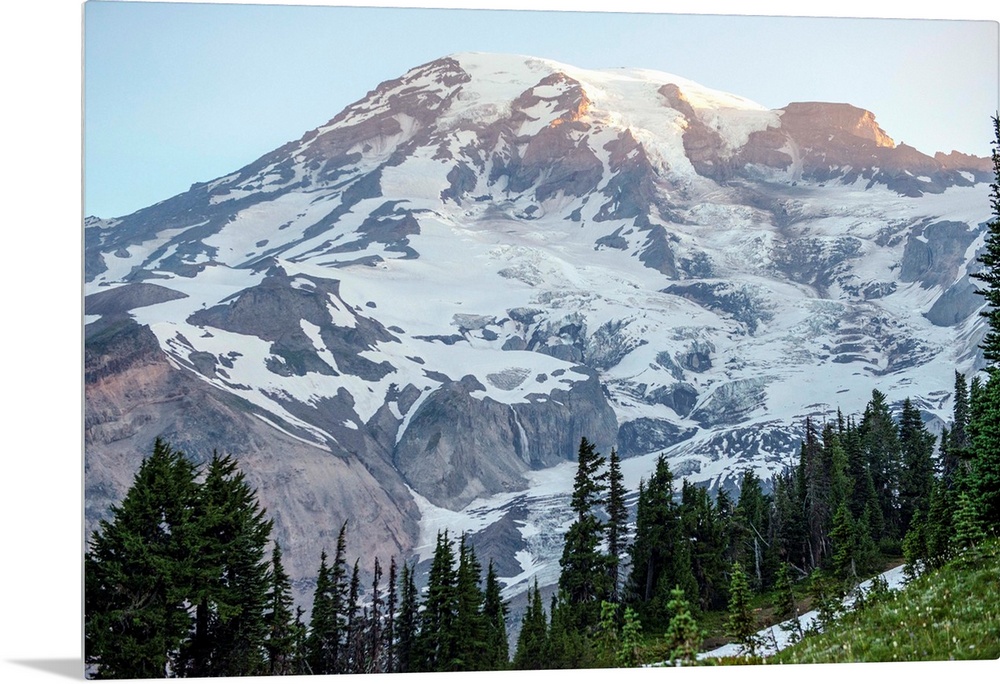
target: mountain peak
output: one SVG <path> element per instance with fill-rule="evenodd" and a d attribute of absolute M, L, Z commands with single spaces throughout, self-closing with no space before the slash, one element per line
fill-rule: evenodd
<path fill-rule="evenodd" d="M 124 449 L 139 455 L 159 432 L 178 439 L 187 453 L 244 452 L 268 508 L 294 511 L 278 533 L 301 578 L 314 571 L 311 550 L 337 537 L 334 520 L 389 520 L 378 530 L 359 530 L 376 556 L 411 557 L 445 519 L 495 541 L 507 529 L 504 577 L 521 583 L 529 567 L 558 567 L 558 556 L 535 544 L 565 521 L 521 516 L 520 510 L 549 505 L 563 493 L 529 491 L 535 482 L 559 482 L 582 437 L 632 459 L 636 482 L 664 452 L 677 476 L 714 487 L 731 487 L 748 464 L 765 480 L 797 454 L 804 417 L 861 409 L 874 386 L 945 419 L 953 371 L 977 368 L 980 302 L 969 279 L 988 209 L 989 165 L 959 153 L 930 157 L 891 139 L 867 110 L 846 103 L 794 102 L 777 111 L 664 72 L 630 68 L 588 69 L 523 55 L 457 53 L 424 64 L 381 84 L 326 124 L 238 170 L 121 219 L 85 221 L 87 346 L 88 492 L 115 491 Z M 461 513 L 475 500 L 512 517 L 490 531 L 494 514 Z"/>

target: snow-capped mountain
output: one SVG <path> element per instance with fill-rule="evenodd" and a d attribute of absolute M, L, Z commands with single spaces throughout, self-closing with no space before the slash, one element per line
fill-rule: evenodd
<path fill-rule="evenodd" d="M 768 479 L 796 457 L 804 416 L 860 411 L 875 387 L 898 403 L 909 395 L 930 419 L 948 419 L 953 372 L 979 368 L 980 302 L 969 279 L 989 216 L 990 160 L 954 153 L 932 157 L 892 141 L 871 113 L 847 104 L 795 103 L 775 111 L 666 73 L 635 69 L 587 70 L 532 57 L 467 53 L 438 59 L 385 83 L 327 123 L 239 170 L 128 216 L 86 221 L 86 494 L 88 527 L 121 497 L 156 434 L 200 460 L 216 449 L 236 455 L 271 515 L 293 576 L 307 581 L 346 520 L 352 553 L 367 559 L 430 554 L 437 529 L 470 530 L 481 560 L 492 557 L 514 595 L 537 573 L 542 584 L 554 581 L 577 445 L 585 435 L 605 454 L 617 447 L 631 488 L 650 472 L 655 456 L 666 453 L 676 474 L 712 486 L 729 486 L 748 465 Z"/>

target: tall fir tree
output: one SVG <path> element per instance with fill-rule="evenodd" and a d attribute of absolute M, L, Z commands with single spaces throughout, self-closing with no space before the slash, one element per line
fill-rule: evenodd
<path fill-rule="evenodd" d="M 418 670 L 417 645 L 419 634 L 419 599 L 414 576 L 415 570 L 412 565 L 404 563 L 400 574 L 399 587 L 400 599 L 398 616 L 395 622 L 395 630 L 396 634 L 394 654 L 395 658 L 395 668 L 391 671 L 400 672 L 412 672 Z"/>
<path fill-rule="evenodd" d="M 620 462 L 616 449 L 612 448 L 608 463 L 608 477 L 607 504 L 606 509 L 608 520 L 606 526 L 607 551 L 609 558 L 609 571 L 611 587 L 609 597 L 611 602 L 616 603 L 620 602 L 620 587 L 621 579 L 620 574 L 621 557 L 625 550 L 628 520 L 628 516 L 625 500 L 627 494 L 621 469 Z"/>
<path fill-rule="evenodd" d="M 365 648 L 364 635 L 367 620 L 362 611 L 361 598 L 359 559 L 356 559 L 352 569 L 351 577 L 348 588 L 348 594 L 346 608 L 346 637 L 341 654 L 340 672 L 352 674 L 361 673 Z"/>
<path fill-rule="evenodd" d="M 669 620 L 670 591 L 679 584 L 690 602 L 699 601 L 699 588 L 692 569 L 692 551 L 691 540 L 685 536 L 684 524 L 675 495 L 673 476 L 664 456 L 660 454 L 648 482 L 640 482 L 636 512 L 635 534 L 629 549 L 631 572 L 627 582 L 628 604 L 635 609 L 644 625 L 650 628 L 664 628 Z"/>
<path fill-rule="evenodd" d="M 931 491 L 934 481 L 934 461 L 933 456 L 936 438 L 927 431 L 919 411 L 908 398 L 904 402 L 899 424 L 899 439 L 901 454 L 901 469 L 899 479 L 899 501 L 900 529 L 904 531 L 909 530 L 911 521 L 919 511 L 924 519 L 930 504 Z"/>
<path fill-rule="evenodd" d="M 856 526 L 846 502 L 842 502 L 838 507 L 833 519 L 830 537 L 830 544 L 832 551 L 830 562 L 830 568 L 834 576 L 843 583 L 855 581 L 858 577 L 857 558 L 858 547 Z"/>
<path fill-rule="evenodd" d="M 594 637 L 599 625 L 599 616 L 581 628 L 579 614 L 564 591 L 559 591 L 552 599 L 550 605 L 550 619 L 543 659 L 549 669 L 581 669 L 598 666 Z M 596 607 L 599 611 L 600 603 Z"/>
<path fill-rule="evenodd" d="M 730 597 L 725 628 L 728 634 L 736 639 L 750 655 L 755 655 L 759 645 L 756 633 L 757 627 L 752 607 L 752 593 L 750 588 L 749 579 L 739 563 L 734 563 L 731 568 Z"/>
<path fill-rule="evenodd" d="M 871 399 L 867 405 L 859 427 L 862 446 L 881 516 L 884 529 L 881 536 L 893 540 L 901 540 L 904 530 L 900 529 L 899 508 L 898 498 L 901 454 L 897 427 L 886 400 L 886 395 L 877 390 L 873 390 Z"/>
<path fill-rule="evenodd" d="M 987 321 L 988 329 L 980 346 L 987 364 L 988 379 L 985 386 L 973 382 L 973 388 L 970 392 L 970 421 L 969 430 L 973 455 L 969 476 L 972 504 L 986 527 L 994 533 L 1000 532 L 1000 114 L 993 117 L 994 138 L 992 152 L 994 180 L 991 184 L 990 200 L 992 216 L 988 223 L 984 248 L 977 257 L 983 268 L 972 276 L 983 284 L 976 292 L 987 301 L 981 314 Z M 967 514 L 968 506 L 957 507 L 963 520 Z"/>
<path fill-rule="evenodd" d="M 777 556 L 783 561 L 801 569 L 807 567 L 809 558 L 807 553 L 806 526 L 801 496 L 798 490 L 798 481 L 793 472 L 789 470 L 776 476 L 774 480 L 773 495 L 773 515 Z"/>
<path fill-rule="evenodd" d="M 236 676 L 267 672 L 267 598 L 271 580 L 270 564 L 265 549 L 273 525 L 232 457 L 214 455 L 202 474 L 197 475 L 191 462 L 162 439 L 155 440 L 152 456 L 144 459 L 121 506 L 112 506 L 113 520 L 102 522 L 85 557 L 85 653 L 95 677 Z"/>
<path fill-rule="evenodd" d="M 988 328 L 981 345 L 985 359 L 992 369 L 996 369 L 1000 361 L 1000 118 L 993 116 L 994 137 L 992 155 L 994 174 L 994 180 L 991 184 L 990 202 L 992 210 L 992 218 L 988 221 L 984 248 L 976 258 L 983 267 L 971 276 L 981 282 L 982 286 L 976 290 L 976 294 L 984 297 L 987 305 L 979 314 L 987 320 Z"/>
<path fill-rule="evenodd" d="M 847 416 L 845 429 L 840 437 L 841 444 L 844 449 L 847 460 L 847 466 L 846 470 L 850 479 L 850 485 L 847 499 L 849 508 L 852 515 L 857 521 L 862 516 L 866 507 L 874 501 L 874 486 L 865 456 L 862 444 L 860 430 L 855 421 L 853 416 Z"/>
<path fill-rule="evenodd" d="M 192 578 L 191 597 L 195 612 L 195 628 L 188 647 L 182 654 L 182 672 L 187 676 L 243 676 L 259 674 L 265 669 L 263 648 L 267 632 L 264 616 L 269 566 L 265 550 L 273 524 L 266 516 L 266 510 L 259 506 L 256 496 L 232 457 L 213 454 L 197 499 L 198 572 Z"/>
<path fill-rule="evenodd" d="M 344 672 L 344 645 L 346 641 L 346 604 L 348 587 L 346 577 L 346 521 L 342 526 L 338 535 L 336 553 L 332 566 L 327 563 L 328 558 L 325 550 L 321 552 L 321 560 L 314 597 L 307 642 L 307 661 L 313 674 L 336 674 Z"/>
<path fill-rule="evenodd" d="M 455 622 L 456 641 L 451 670 L 462 671 L 488 669 L 485 662 L 488 644 L 487 635 L 488 626 L 483 607 L 485 597 L 480 585 L 482 568 L 473 548 L 468 542 L 467 536 L 463 534 L 459 543 L 459 558 L 456 579 L 456 592 L 457 596 Z"/>
<path fill-rule="evenodd" d="M 513 661 L 513 668 L 520 670 L 536 670 L 546 668 L 547 664 L 545 658 L 547 650 L 548 629 L 546 617 L 538 582 L 536 577 L 533 588 L 529 592 L 527 605 L 522 619 L 515 650 Z"/>
<path fill-rule="evenodd" d="M 509 612 L 509 603 L 502 598 L 500 582 L 494 564 L 491 558 L 488 567 L 484 592 L 483 612 L 486 622 L 486 641 L 484 659 L 484 667 L 493 670 L 504 669 L 510 665 L 509 643 L 507 628 L 507 619 Z"/>
<path fill-rule="evenodd" d="M 831 422 L 825 426 L 823 432 L 823 457 L 829 485 L 829 489 L 827 493 L 827 507 L 831 512 L 831 520 L 837 509 L 842 503 L 846 503 L 853 484 L 849 469 L 848 457 L 843 442 L 843 438 L 846 432 L 846 427 L 838 427 L 834 430 L 834 426 Z M 843 421 L 842 416 L 838 422 Z"/>
<path fill-rule="evenodd" d="M 306 660 L 311 674 L 326 674 L 335 672 L 336 664 L 336 655 L 339 644 L 339 631 L 337 631 L 337 615 L 333 608 L 331 571 L 327 561 L 328 557 L 324 549 L 320 557 L 320 564 L 317 576 L 306 646 Z"/>
<path fill-rule="evenodd" d="M 765 536 L 767 529 L 770 505 L 769 497 L 764 494 L 762 484 L 758 476 L 752 470 L 748 469 L 743 472 L 740 482 L 740 492 L 733 518 L 736 531 L 737 558 L 744 566 L 752 569 L 752 586 L 759 590 L 765 586 L 765 555 L 769 544 Z"/>
<path fill-rule="evenodd" d="M 955 378 L 953 399 L 953 418 L 951 426 L 946 435 L 942 433 L 941 444 L 941 474 L 949 489 L 955 479 L 959 474 L 960 469 L 967 467 L 971 454 L 971 441 L 969 433 L 970 407 L 969 392 L 965 375 L 955 371 Z"/>
<path fill-rule="evenodd" d="M 934 483 L 923 535 L 923 545 L 924 554 L 920 559 L 931 567 L 940 567 L 951 558 L 951 541 L 954 536 L 954 528 L 953 521 L 955 496 L 949 487 L 955 482 L 948 482 L 943 477 Z"/>
<path fill-rule="evenodd" d="M 386 600 L 386 615 L 383 633 L 383 647 L 385 654 L 385 663 L 384 672 L 390 673 L 397 672 L 396 637 L 396 621 L 398 601 L 397 587 L 398 581 L 398 567 L 394 555 L 390 560 L 389 576 L 387 581 Z"/>
<path fill-rule="evenodd" d="M 706 488 L 689 483 L 684 479 L 681 489 L 681 501 L 679 510 L 682 526 L 682 538 L 688 539 L 691 545 L 690 566 L 698 588 L 699 602 L 693 604 L 694 611 L 719 609 L 725 606 L 727 565 L 724 559 L 727 540 L 725 526 L 711 500 Z"/>
<path fill-rule="evenodd" d="M 94 669 L 94 678 L 162 678 L 174 673 L 174 661 L 191 628 L 185 584 L 189 581 L 189 569 L 195 558 L 196 546 L 190 532 L 197 491 L 193 464 L 166 442 L 157 437 L 150 455 L 143 460 L 121 504 L 112 506 L 110 519 L 101 521 L 91 540 L 85 559 L 85 599 L 84 610 L 85 662 Z"/>
<path fill-rule="evenodd" d="M 986 382 L 976 393 L 971 406 L 970 433 L 972 440 L 972 454 L 967 480 L 970 495 L 974 500 L 975 508 L 985 529 L 994 534 L 1000 533 L 1000 368 L 992 370 Z"/>
<path fill-rule="evenodd" d="M 438 534 L 436 545 L 429 573 L 426 594 L 420 619 L 419 633 L 416 642 L 416 670 L 421 671 L 446 671 L 452 667 L 457 645 L 455 623 L 458 602 L 457 581 L 453 543 L 446 530 Z"/>
<path fill-rule="evenodd" d="M 308 652 L 307 648 L 308 628 L 306 621 L 304 619 L 305 610 L 300 606 L 296 606 L 295 625 L 296 642 L 295 643 L 293 660 L 294 664 L 293 672 L 297 675 L 308 675 L 311 671 L 307 659 Z"/>
<path fill-rule="evenodd" d="M 267 655 L 267 664 L 266 675 L 288 675 L 299 674 L 296 650 L 301 638 L 299 632 L 300 626 L 297 622 L 293 606 L 292 590 L 289 576 L 284 569 L 280 544 L 275 543 L 272 549 L 271 561 L 270 584 L 266 597 L 266 607 L 264 616 L 267 633 L 265 644 Z"/>
<path fill-rule="evenodd" d="M 797 474 L 799 491 L 802 501 L 806 530 L 806 542 L 810 567 L 818 567 L 829 552 L 826 546 L 829 516 L 828 504 L 829 482 L 827 470 L 824 466 L 823 450 L 817 429 L 811 418 L 806 418 L 805 439 L 800 448 L 800 461 Z"/>
<path fill-rule="evenodd" d="M 982 518 L 977 506 L 976 500 L 965 491 L 960 491 L 956 500 L 954 520 L 954 536 L 951 543 L 953 554 L 959 554 L 978 545 L 986 536 L 982 527 Z"/>
<path fill-rule="evenodd" d="M 558 582 L 559 591 L 566 596 L 569 623 L 576 629 L 589 629 L 595 627 L 599 618 L 600 601 L 607 599 L 611 592 L 608 557 L 601 548 L 603 525 L 599 516 L 600 505 L 607 488 L 605 474 L 601 472 L 606 460 L 596 451 L 594 444 L 582 437 L 578 452 L 578 462 L 570 505 L 575 517 L 564 537 L 564 544 L 560 562 L 561 571 Z"/>
<path fill-rule="evenodd" d="M 775 607 L 777 617 L 781 619 L 798 619 L 798 611 L 797 604 L 792 577 L 792 567 L 787 563 L 782 563 L 777 574 L 775 585 L 775 590 L 777 594 L 777 603 Z"/>
<path fill-rule="evenodd" d="M 862 514 L 857 530 L 855 556 L 855 566 L 859 574 L 868 574 L 878 570 L 881 560 L 881 554 L 872 531 L 880 527 L 871 521 L 879 519 L 880 512 L 874 503 L 867 506 Z"/>
<path fill-rule="evenodd" d="M 385 623 L 385 600 L 382 594 L 381 583 L 383 571 L 377 556 L 374 560 L 370 604 L 368 608 L 368 616 L 364 626 L 365 630 L 363 651 L 361 666 L 357 668 L 360 673 L 367 674 L 385 672 L 385 654 L 383 630 Z"/>

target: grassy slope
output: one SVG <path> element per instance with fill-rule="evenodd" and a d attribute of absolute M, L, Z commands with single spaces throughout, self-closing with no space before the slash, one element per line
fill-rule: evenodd
<path fill-rule="evenodd" d="M 768 659 L 768 663 L 825 663 L 995 659 L 1000 658 L 1000 542 L 994 540 L 947 566 L 919 577 L 884 601 L 844 616 L 822 634 L 811 636 Z"/>

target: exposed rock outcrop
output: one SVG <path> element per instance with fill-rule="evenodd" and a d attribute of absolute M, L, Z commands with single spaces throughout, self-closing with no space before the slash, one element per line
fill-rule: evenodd
<path fill-rule="evenodd" d="M 446 382 L 427 396 L 415 410 L 396 447 L 394 462 L 413 489 L 437 505 L 458 510 L 480 496 L 515 490 L 525 485 L 524 474 L 528 469 L 548 467 L 576 457 L 581 437 L 586 437 L 606 453 L 615 442 L 618 426 L 614 413 L 607 403 L 595 373 L 583 367 L 576 367 L 573 371 L 586 373 L 588 379 L 573 383 L 569 389 L 558 389 L 545 396 L 530 396 L 526 403 L 503 404 L 487 396 L 473 396 L 487 388 L 471 374 L 459 380 Z"/>
<path fill-rule="evenodd" d="M 349 556 L 365 558 L 404 557 L 416 544 L 418 511 L 401 480 L 386 470 L 375 475 L 354 454 L 332 453 L 328 448 L 295 438 L 285 422 L 210 386 L 187 371 L 170 366 L 150 329 L 128 320 L 107 328 L 88 328 L 85 367 L 85 528 L 88 538 L 99 520 L 109 516 L 109 507 L 123 498 L 142 459 L 148 455 L 156 437 L 161 436 L 199 465 L 207 461 L 214 450 L 233 455 L 274 523 L 274 538 L 281 543 L 299 604 L 308 607 L 320 550 L 334 551 L 340 526 L 347 521 Z"/>

